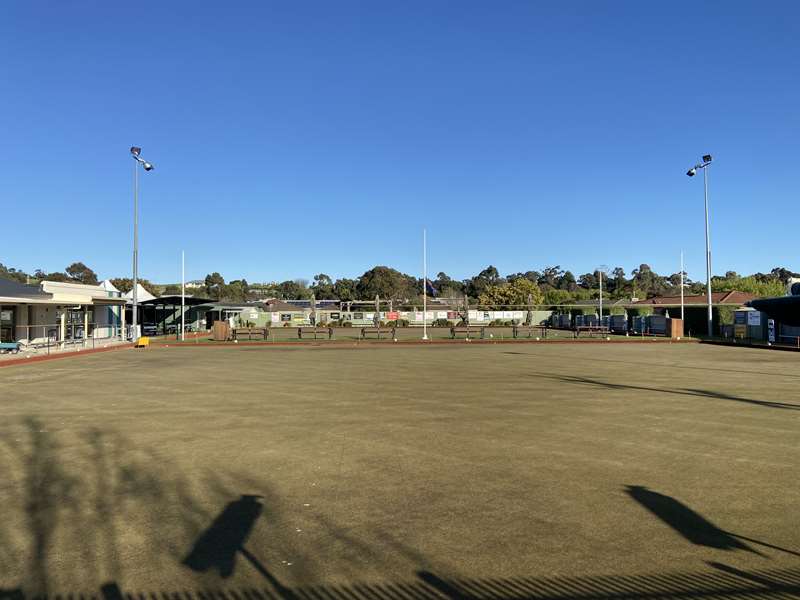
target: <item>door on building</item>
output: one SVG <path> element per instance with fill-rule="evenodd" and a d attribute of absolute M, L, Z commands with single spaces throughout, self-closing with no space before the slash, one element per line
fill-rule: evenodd
<path fill-rule="evenodd" d="M 11 342 L 15 341 L 15 306 L 0 306 L 0 342 Z"/>

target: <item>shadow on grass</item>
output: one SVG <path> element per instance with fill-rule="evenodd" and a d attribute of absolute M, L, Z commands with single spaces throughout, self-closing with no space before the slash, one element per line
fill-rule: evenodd
<path fill-rule="evenodd" d="M 625 491 L 631 498 L 674 530 L 687 540 L 694 544 L 727 551 L 734 550 L 744 550 L 764 557 L 764 555 L 746 544 L 742 540 L 791 555 L 800 557 L 800 553 L 724 530 L 720 528 L 700 514 L 678 500 L 669 496 L 650 490 L 643 486 L 632 486 L 628 485 Z"/>
<path fill-rule="evenodd" d="M 33 598 L 18 590 L 0 591 L 0 600 L 55 600 L 59 598 L 81 598 L 85 600 L 408 600 L 563 600 L 571 599 L 598 600 L 709 599 L 739 598 L 758 599 L 786 598 L 800 594 L 800 569 L 746 571 L 716 562 L 708 562 L 708 571 L 629 576 L 554 578 L 516 577 L 512 578 L 474 578 L 448 577 L 428 571 L 418 571 L 415 580 L 287 587 L 270 582 L 264 587 L 164 590 L 122 590 L 116 582 L 104 583 L 98 594 L 76 595 L 63 591 L 52 597 Z"/>
<path fill-rule="evenodd" d="M 18 426 L 9 427 L 0 441 L 0 506 L 0 581 L 20 581 L 27 597 L 46 597 L 62 586 L 89 587 L 108 579 L 121 579 L 127 569 L 120 557 L 122 547 L 129 553 L 132 542 L 142 549 L 142 562 L 136 568 L 155 568 L 162 564 L 178 565 L 184 557 L 195 566 L 204 565 L 224 573 L 234 567 L 213 550 L 222 541 L 234 546 L 237 534 L 243 539 L 243 528 L 229 527 L 232 515 L 244 520 L 252 507 L 248 500 L 231 503 L 222 527 L 204 529 L 213 519 L 213 509 L 250 490 L 270 500 L 270 519 L 279 520 L 274 493 L 269 486 L 234 473 L 224 474 L 200 470 L 199 476 L 190 479 L 184 470 L 155 449 L 138 447 L 117 432 L 90 427 L 84 430 L 53 430 L 39 418 L 28 417 Z M 282 547 L 295 551 L 285 536 L 277 538 Z M 197 540 L 193 553 L 185 557 L 191 540 Z M 222 528 L 230 538 L 218 535 Z M 253 523 L 258 515 L 249 515 Z"/>
<path fill-rule="evenodd" d="M 568 383 L 592 386 L 615 390 L 634 390 L 679 395 L 701 397 L 745 403 L 763 407 L 790 410 L 800 410 L 800 404 L 785 403 L 774 401 L 758 400 L 740 397 L 713 391 L 696 389 L 674 389 L 609 382 L 578 376 L 535 373 L 531 375 L 538 378 L 545 378 Z"/>

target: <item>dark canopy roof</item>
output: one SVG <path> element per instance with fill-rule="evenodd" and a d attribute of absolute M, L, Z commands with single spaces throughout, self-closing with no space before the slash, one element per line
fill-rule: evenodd
<path fill-rule="evenodd" d="M 788 325 L 800 326 L 800 295 L 788 296 L 754 300 L 748 303 L 751 307 L 764 312 L 771 318 L 781 323 Z"/>
<path fill-rule="evenodd" d="M 148 300 L 139 302 L 140 305 L 168 305 L 181 306 L 181 295 L 167 295 Z M 191 296 L 184 296 L 184 306 L 195 306 L 207 304 L 214 302 L 213 300 Z"/>
<path fill-rule="evenodd" d="M 53 297 L 52 294 L 42 292 L 38 286 L 28 285 L 8 279 L 0 278 L 0 296 L 5 297 L 27 298 L 40 299 L 49 299 Z"/>

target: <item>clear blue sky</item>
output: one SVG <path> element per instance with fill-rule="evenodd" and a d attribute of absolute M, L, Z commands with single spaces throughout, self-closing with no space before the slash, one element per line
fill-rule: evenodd
<path fill-rule="evenodd" d="M 279 280 L 315 275 L 354 276 L 379 263 L 419 274 L 422 226 L 428 227 L 430 270 L 464 278 L 493 263 L 503 274 L 557 264 L 579 274 L 603 264 L 631 269 L 646 261 L 659 272 L 676 272 L 683 247 L 690 277 L 704 277 L 702 181 L 683 174 L 706 151 L 716 156 L 711 178 L 712 236 L 715 272 L 764 270 L 780 265 L 800 270 L 797 230 L 800 177 L 800 2 L 467 2 L 463 1 L 135 2 L 4 2 L 0 19 L 0 203 L 3 213 L 0 262 L 23 269 L 59 270 L 74 260 L 83 260 L 103 276 L 130 276 L 132 163 L 127 148 L 139 144 L 157 169 L 141 178 L 141 275 L 161 283 L 180 279 L 180 249 L 187 251 L 188 279 L 218 270 L 228 279 Z"/>

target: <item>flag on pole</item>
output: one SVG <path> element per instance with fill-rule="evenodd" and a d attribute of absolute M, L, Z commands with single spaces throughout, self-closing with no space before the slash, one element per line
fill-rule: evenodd
<path fill-rule="evenodd" d="M 437 297 L 438 291 L 435 287 L 431 281 L 426 279 L 425 284 L 427 294 L 433 297 Z"/>

